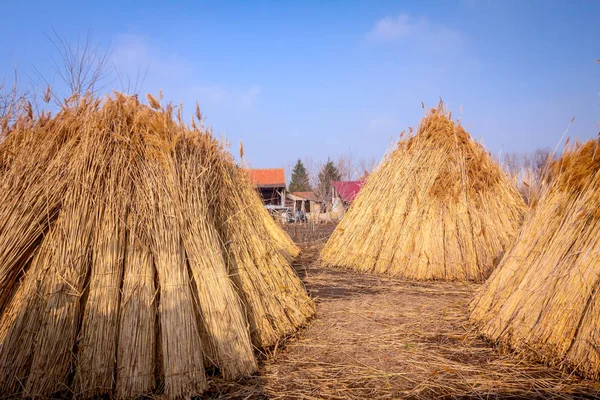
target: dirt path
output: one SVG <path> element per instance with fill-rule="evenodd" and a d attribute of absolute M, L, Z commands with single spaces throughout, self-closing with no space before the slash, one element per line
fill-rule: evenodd
<path fill-rule="evenodd" d="M 466 305 L 477 285 L 471 284 L 432 282 L 418 283 L 319 267 L 318 262 L 318 246 L 306 247 L 295 266 L 318 305 L 316 317 L 309 326 L 282 346 L 278 346 L 265 355 L 259 376 L 241 383 L 220 386 L 221 396 L 251 398 L 359 399 L 424 398 L 593 398 L 600 395 L 600 384 L 582 380 L 532 362 L 526 362 L 509 353 L 502 353 L 474 335 L 466 317 Z"/>

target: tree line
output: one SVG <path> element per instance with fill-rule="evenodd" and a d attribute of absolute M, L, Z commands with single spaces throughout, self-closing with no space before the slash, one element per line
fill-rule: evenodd
<path fill-rule="evenodd" d="M 376 160 L 373 156 L 370 160 L 365 158 L 356 159 L 350 151 L 348 154 L 343 155 L 334 160 L 329 157 L 325 163 L 319 164 L 315 164 L 311 158 L 297 159 L 292 171 L 288 187 L 289 193 L 298 192 L 314 192 L 319 201 L 326 203 L 331 203 L 332 182 L 337 181 L 343 181 L 358 180 L 376 167 Z"/>
<path fill-rule="evenodd" d="M 546 177 L 550 163 L 561 155 L 555 154 L 550 148 L 539 148 L 529 153 L 525 153 L 515 152 L 505 153 L 501 161 L 501 165 L 506 173 L 513 181 L 526 202 L 529 203 L 538 193 L 540 186 Z"/>
<path fill-rule="evenodd" d="M 310 158 L 298 159 L 292 169 L 291 177 L 288 187 L 288 192 L 314 192 L 319 200 L 325 203 L 331 203 L 332 181 L 358 180 L 376 167 L 376 160 L 372 158 L 368 160 L 361 157 L 357 162 L 350 152 L 333 160 L 329 157 L 325 163 L 317 165 Z M 547 172 L 548 166 L 558 155 L 553 153 L 550 148 L 540 148 L 528 153 L 512 152 L 504 154 L 502 158 L 498 160 L 507 175 L 511 178 L 526 201 L 530 201 L 535 195 Z"/>

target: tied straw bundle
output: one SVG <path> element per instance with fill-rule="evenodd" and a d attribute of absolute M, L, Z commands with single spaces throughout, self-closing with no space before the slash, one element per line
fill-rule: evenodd
<path fill-rule="evenodd" d="M 404 138 L 384 160 L 377 171 L 369 176 L 366 183 L 322 251 L 321 257 L 325 265 L 342 267 L 364 272 L 383 274 L 418 280 L 483 281 L 488 277 L 516 235 L 526 208 L 525 203 L 512 183 L 481 145 L 472 140 L 467 132 L 446 113 L 441 102 L 437 109 L 431 109 L 421 122 L 415 135 Z"/>
<path fill-rule="evenodd" d="M 164 107 L 153 96 L 148 96 L 150 107 L 140 103 L 137 98 L 118 94 L 102 100 L 86 97 L 69 99 L 55 117 L 19 118 L 10 126 L 0 147 L 0 383 L 1 396 L 51 397 L 69 394 L 79 397 L 113 396 L 121 399 L 163 393 L 171 399 L 200 395 L 208 386 L 205 368 L 215 366 L 225 379 L 235 379 L 252 374 L 257 369 L 254 347 L 271 346 L 300 327 L 314 314 L 314 305 L 288 261 L 299 251 L 281 229 L 267 218 L 258 196 L 222 144 L 212 137 L 210 130 L 182 124 L 181 110 L 175 120 L 172 105 Z"/>
<path fill-rule="evenodd" d="M 538 204 L 528 216 L 514 246 L 485 285 L 481 287 L 471 304 L 471 319 L 479 328 L 483 335 L 528 357 L 572 370 L 592 379 L 600 379 L 600 319 L 600 297 L 598 289 L 600 285 L 600 213 L 598 207 L 600 200 L 600 138 L 582 144 L 576 144 L 566 150 L 562 158 L 553 162 L 550 167 L 548 180 Z"/>

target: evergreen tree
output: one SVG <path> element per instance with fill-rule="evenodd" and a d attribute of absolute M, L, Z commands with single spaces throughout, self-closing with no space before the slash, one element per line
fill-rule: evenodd
<path fill-rule="evenodd" d="M 299 158 L 292 172 L 291 179 L 287 190 L 291 193 L 296 192 L 307 191 L 311 191 L 312 189 L 310 185 L 308 173 L 304 165 Z"/>
<path fill-rule="evenodd" d="M 318 178 L 319 181 L 317 193 L 320 200 L 327 203 L 327 204 L 331 203 L 331 195 L 332 181 L 341 181 L 341 175 L 338 169 L 333 162 L 328 157 L 328 160 L 319 173 Z"/>

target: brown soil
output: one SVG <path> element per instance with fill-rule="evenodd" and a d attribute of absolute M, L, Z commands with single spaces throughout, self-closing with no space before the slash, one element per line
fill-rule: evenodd
<path fill-rule="evenodd" d="M 312 323 L 293 338 L 269 351 L 264 355 L 259 375 L 239 383 L 215 383 L 214 397 L 243 398 L 347 399 L 438 398 L 597 398 L 600 394 L 600 383 L 584 380 L 524 359 L 514 354 L 497 349 L 478 337 L 467 321 L 467 304 L 477 286 L 473 284 L 440 282 L 413 282 L 320 267 L 317 254 L 323 244 L 305 246 L 295 266 L 318 305 L 317 314 Z"/>
<path fill-rule="evenodd" d="M 283 225 L 284 229 L 292 239 L 296 243 L 300 245 L 315 245 L 319 243 L 324 244 L 335 229 L 338 223 L 324 223 L 320 224 L 306 223 L 293 223 Z"/>

